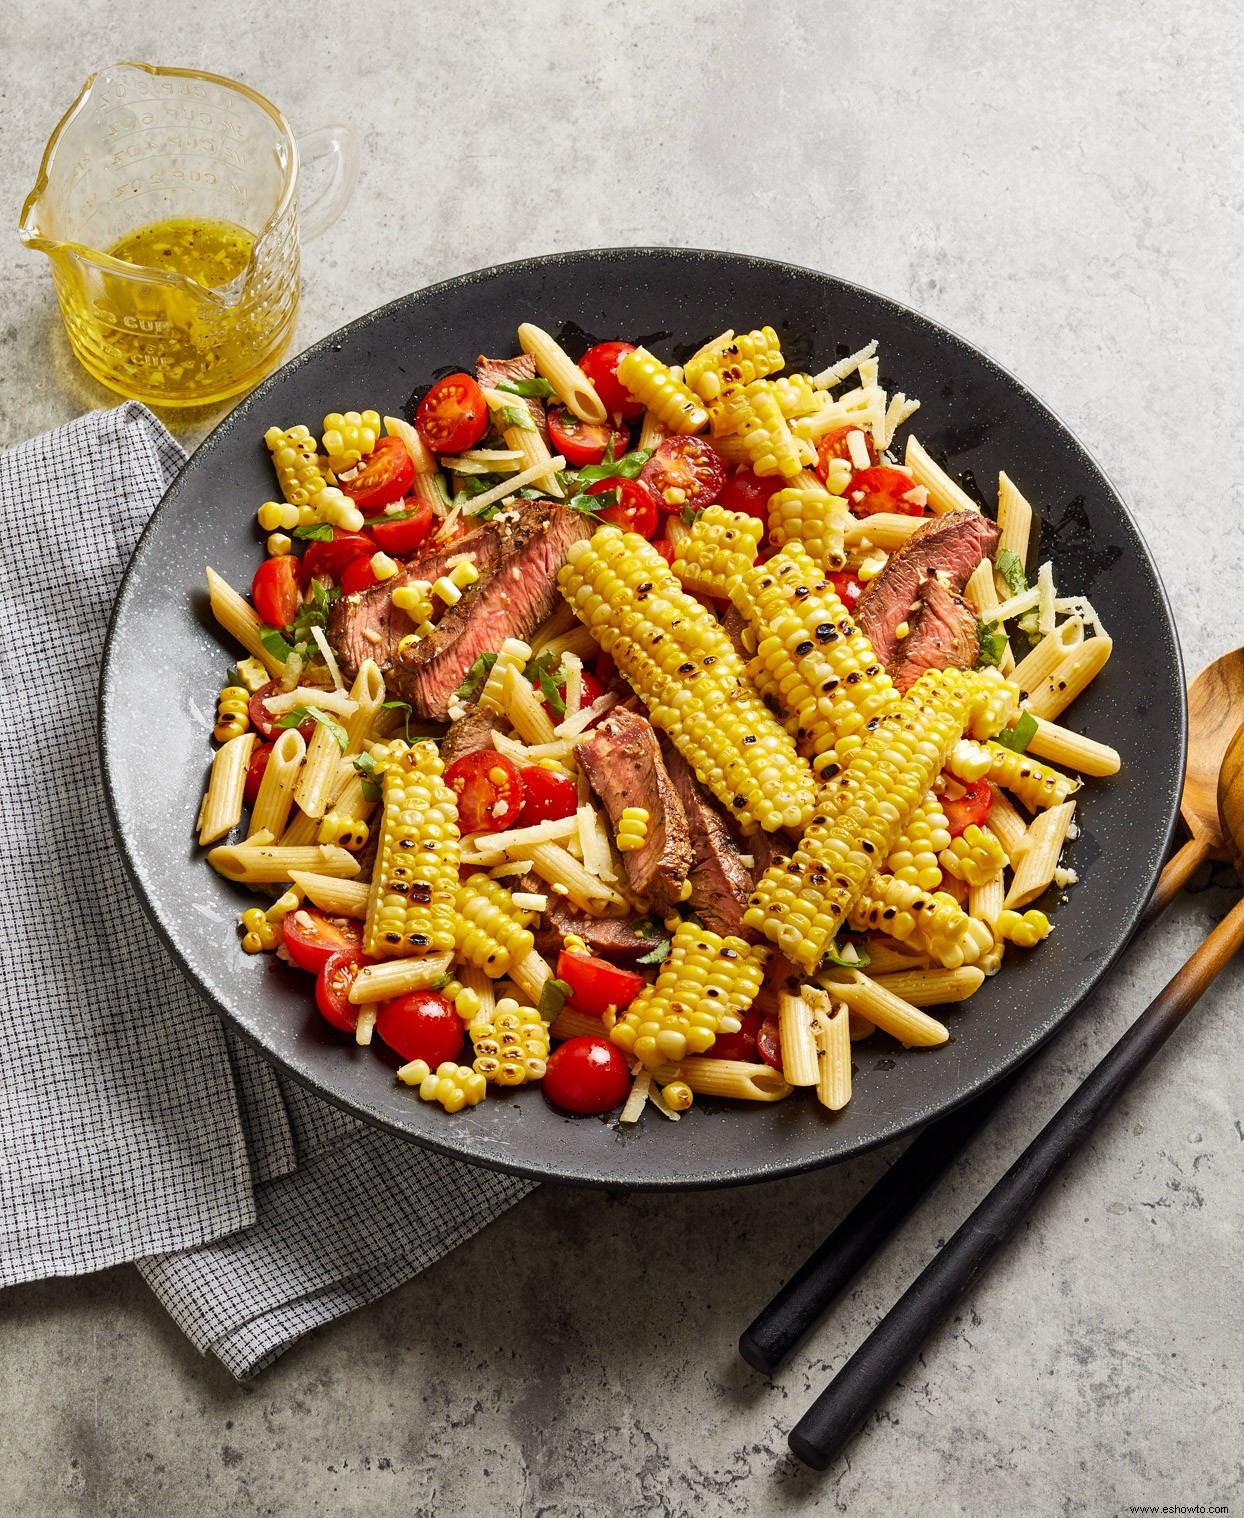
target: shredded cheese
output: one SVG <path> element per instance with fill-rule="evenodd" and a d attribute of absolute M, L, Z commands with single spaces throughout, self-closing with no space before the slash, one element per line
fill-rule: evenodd
<path fill-rule="evenodd" d="M 617 693 L 607 692 L 589 706 L 581 709 L 572 716 L 569 716 L 555 727 L 554 732 L 559 738 L 580 734 L 597 716 L 602 715 L 619 701 Z"/>
<path fill-rule="evenodd" d="M 528 910 L 538 912 L 544 912 L 547 908 L 547 895 L 538 893 L 514 892 L 511 898 L 515 906 L 523 910 Z"/>
<path fill-rule="evenodd" d="M 1038 604 L 1039 592 L 1037 587 L 1033 586 L 1028 590 L 1012 597 L 990 612 L 989 620 L 1000 623 L 1011 619 L 1035 608 Z"/>
<path fill-rule="evenodd" d="M 651 1084 L 651 1071 L 641 1068 L 635 1078 L 631 1091 L 619 1116 L 619 1122 L 628 1126 L 638 1121 L 649 1097 Z"/>
<path fill-rule="evenodd" d="M 855 469 L 860 471 L 868 469 L 872 463 L 864 433 L 859 430 L 851 430 L 846 437 L 846 445 Z"/>
<path fill-rule="evenodd" d="M 330 691 L 322 688 L 297 686 L 290 691 L 266 697 L 263 703 L 271 715 L 283 715 L 302 705 L 314 705 L 327 712 L 346 717 L 354 716 L 358 704 L 340 691 Z"/>
<path fill-rule="evenodd" d="M 1044 636 L 1054 631 L 1056 623 L 1055 612 L 1056 595 L 1053 578 L 1051 562 L 1047 561 L 1039 567 L 1037 583 L 1038 597 L 1038 630 Z"/>
<path fill-rule="evenodd" d="M 875 355 L 878 345 L 877 340 L 873 340 L 868 345 L 817 374 L 812 381 L 817 388 L 829 389 L 834 387 L 858 369 L 860 365 Z"/>
<path fill-rule="evenodd" d="M 311 629 L 313 638 L 320 651 L 333 682 L 336 691 L 344 693 L 345 687 L 336 658 L 321 627 L 314 624 Z"/>
<path fill-rule="evenodd" d="M 570 838 L 577 830 L 577 816 L 538 823 L 530 827 L 499 832 L 470 834 L 462 842 L 469 843 L 479 854 L 510 854 L 512 850 L 525 848 L 535 844 L 554 842 Z"/>

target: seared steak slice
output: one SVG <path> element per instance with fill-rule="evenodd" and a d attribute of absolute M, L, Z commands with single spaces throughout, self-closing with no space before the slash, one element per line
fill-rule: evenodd
<path fill-rule="evenodd" d="M 600 918 L 581 912 L 564 898 L 554 893 L 540 877 L 529 875 L 522 878 L 520 890 L 547 895 L 548 905 L 540 918 L 540 926 L 534 930 L 536 950 L 555 964 L 557 955 L 564 946 L 564 935 L 572 933 L 582 938 L 592 953 L 615 959 L 636 959 L 655 948 L 655 938 L 637 932 L 629 920 Z"/>
<path fill-rule="evenodd" d="M 941 581 L 935 578 L 924 581 L 918 592 L 920 608 L 909 616 L 910 635 L 899 643 L 897 661 L 889 671 L 896 689 L 904 694 L 926 670 L 954 668 L 967 669 L 974 665 L 980 653 L 980 642 L 976 614 L 965 600 L 945 588 Z"/>
<path fill-rule="evenodd" d="M 658 911 L 672 910 L 678 903 L 693 861 L 686 816 L 662 759 L 656 735 L 648 720 L 631 712 L 614 708 L 591 734 L 576 744 L 576 754 L 594 791 L 601 798 L 615 831 L 625 807 L 645 808 L 649 814 L 648 835 L 642 848 L 621 855 L 634 892 Z"/>
<path fill-rule="evenodd" d="M 393 606 L 392 595 L 396 589 L 417 579 L 431 582 L 449 572 L 447 561 L 466 553 L 473 554 L 482 579 L 497 565 L 502 549 L 502 538 L 493 524 L 482 524 L 447 546 L 430 549 L 407 560 L 397 575 L 350 596 L 341 598 L 331 608 L 327 634 L 344 672 L 352 679 L 362 662 L 371 657 L 388 677 L 400 639 L 414 631 L 415 624 L 405 612 Z"/>
<path fill-rule="evenodd" d="M 492 735 L 495 731 L 508 729 L 509 724 L 501 715 L 477 705 L 471 705 L 464 716 L 453 722 L 441 743 L 440 751 L 443 764 L 446 768 L 456 760 L 470 753 L 493 747 Z"/>
<path fill-rule="evenodd" d="M 743 926 L 743 914 L 753 888 L 751 876 L 739 860 L 739 850 L 728 828 L 725 815 L 700 788 L 690 767 L 665 737 L 661 744 L 664 761 L 687 820 L 692 854 L 690 906 L 708 929 L 721 935 L 752 936 Z"/>
<path fill-rule="evenodd" d="M 882 573 L 866 586 L 856 608 L 855 620 L 869 639 L 879 660 L 890 670 L 900 655 L 900 641 L 894 632 L 918 610 L 918 594 L 922 583 L 937 576 L 947 589 L 959 595 L 984 556 L 992 554 L 1000 535 L 997 526 L 977 512 L 961 510 L 934 517 L 916 531 L 890 559 Z"/>
<path fill-rule="evenodd" d="M 536 374 L 535 360 L 529 355 L 525 354 L 509 360 L 491 359 L 481 355 L 476 358 L 475 377 L 478 384 L 485 389 L 495 389 L 500 380 L 514 381 L 534 378 Z M 544 406 L 538 398 L 513 395 L 513 403 L 526 407 L 545 442 L 548 441 L 547 419 Z"/>

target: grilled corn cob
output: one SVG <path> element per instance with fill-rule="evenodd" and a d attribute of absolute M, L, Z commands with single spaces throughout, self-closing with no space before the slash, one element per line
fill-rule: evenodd
<path fill-rule="evenodd" d="M 715 617 L 682 590 L 668 565 L 645 539 L 605 525 L 589 541 L 573 544 L 558 578 L 562 593 L 648 706 L 653 721 L 666 732 L 700 779 L 747 831 L 803 828 L 813 810 L 815 794 L 811 773 L 789 737 L 746 682 L 742 663 Z"/>
<path fill-rule="evenodd" d="M 936 891 L 942 881 L 942 871 L 937 857 L 941 851 L 951 846 L 948 820 L 936 795 L 932 792 L 919 806 L 885 861 L 885 869 L 901 882 L 928 891 Z"/>
<path fill-rule="evenodd" d="M 506 974 L 513 964 L 523 959 L 534 948 L 534 938 L 529 927 L 535 914 L 517 907 L 505 886 L 487 875 L 477 873 L 459 884 L 454 926 L 457 955 L 495 979 Z"/>
<path fill-rule="evenodd" d="M 397 1072 L 398 1078 L 407 1084 L 418 1087 L 420 1098 L 428 1102 L 437 1101 L 448 1113 L 454 1113 L 469 1105 L 477 1105 L 486 1095 L 487 1085 L 484 1076 L 466 1066 L 456 1065 L 453 1061 L 442 1062 L 433 1073 L 425 1061 L 419 1059 L 402 1066 Z"/>
<path fill-rule="evenodd" d="M 985 775 L 992 783 L 1011 791 L 1031 812 L 1062 804 L 1080 787 L 1080 781 L 1038 761 L 995 742 L 981 743 L 962 742 L 954 746 L 946 766 L 955 777 L 969 783 Z M 989 761 L 982 770 L 985 755 Z"/>
<path fill-rule="evenodd" d="M 799 752 L 821 761 L 842 763 L 860 745 L 874 719 L 896 706 L 900 699 L 883 667 L 875 658 L 867 637 L 856 627 L 834 589 L 800 543 L 790 543 L 766 563 L 746 570 L 732 586 L 731 598 L 756 636 L 756 655 L 747 672 L 766 700 L 788 714 L 786 728 L 795 737 Z"/>
<path fill-rule="evenodd" d="M 270 452 L 281 491 L 287 502 L 297 507 L 308 507 L 314 498 L 330 481 L 319 465 L 315 440 L 305 426 L 283 429 L 273 426 L 265 434 L 265 442 Z M 284 525 L 284 519 L 275 525 Z"/>
<path fill-rule="evenodd" d="M 514 1086 L 541 1079 L 545 1073 L 549 1051 L 549 1030 L 536 1009 L 507 998 L 498 1001 L 492 1021 L 469 1028 L 474 1054 L 473 1069 L 491 1084 Z"/>
<path fill-rule="evenodd" d="M 617 367 L 617 377 L 621 384 L 657 418 L 670 434 L 689 434 L 701 430 L 707 422 L 708 414 L 693 391 L 642 346 L 622 355 Z"/>
<path fill-rule="evenodd" d="M 1005 909 L 998 914 L 995 927 L 999 940 L 1005 940 L 1022 947 L 1033 947 L 1048 935 L 1052 927 L 1047 916 L 1037 909 L 1031 909 L 1021 914 L 1009 909 Z"/>
<path fill-rule="evenodd" d="M 971 964 L 993 946 L 994 938 L 989 928 L 963 911 L 953 898 L 942 892 L 932 894 L 879 872 L 873 876 L 849 914 L 850 926 L 859 931 L 882 931 L 901 942 L 910 943 L 932 956 L 948 970 Z"/>
<path fill-rule="evenodd" d="M 814 474 L 805 471 L 793 484 L 774 493 L 768 501 L 768 518 L 771 540 L 779 546 L 795 542 L 800 542 L 812 560 L 825 571 L 836 572 L 845 566 L 844 533 L 849 514 L 845 499 L 829 492 Z"/>
<path fill-rule="evenodd" d="M 810 972 L 815 970 L 878 862 L 888 857 L 965 726 L 992 700 L 992 686 L 975 673 L 948 669 L 924 673 L 852 757 L 848 768 L 821 791 L 819 808 L 790 859 L 775 861 L 761 878 L 744 915 L 746 925 L 762 933 Z"/>
<path fill-rule="evenodd" d="M 732 580 L 754 564 L 764 529 L 759 519 L 713 504 L 699 512 L 687 532 L 681 535 L 676 545 L 672 570 L 685 589 L 699 594 L 721 597 L 727 595 Z"/>
<path fill-rule="evenodd" d="M 433 744 L 422 742 L 409 746 L 394 740 L 383 750 L 383 807 L 378 850 L 370 889 L 364 929 L 364 950 L 375 957 L 422 955 L 455 948 L 454 916 L 458 886 L 459 836 L 455 798 L 442 779 L 442 766 Z"/>
<path fill-rule="evenodd" d="M 970 824 L 940 852 L 939 859 L 942 867 L 951 875 L 973 887 L 981 887 L 997 877 L 1007 862 L 1007 855 L 997 837 L 974 824 Z"/>
<path fill-rule="evenodd" d="M 760 988 L 767 951 L 734 936 L 724 938 L 691 921 L 683 921 L 674 932 L 670 950 L 655 983 L 642 990 L 610 1031 L 613 1043 L 651 1068 L 709 1050 L 718 1032 L 736 1032 L 741 1026 L 741 1013 L 748 1008 Z"/>
<path fill-rule="evenodd" d="M 716 403 L 730 389 L 768 376 L 782 369 L 785 363 L 777 334 L 771 326 L 735 336 L 732 330 L 700 350 L 686 364 L 684 377 L 687 384 L 703 402 Z"/>
<path fill-rule="evenodd" d="M 724 434 L 736 433 L 742 437 L 754 472 L 761 476 L 780 475 L 790 480 L 799 475 L 803 466 L 799 447 L 787 424 L 772 388 L 762 380 L 756 380 L 730 395 L 722 408 L 721 428 Z"/>

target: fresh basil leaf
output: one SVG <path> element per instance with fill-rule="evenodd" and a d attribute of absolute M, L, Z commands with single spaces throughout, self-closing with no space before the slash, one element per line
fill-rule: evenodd
<path fill-rule="evenodd" d="M 393 513 L 384 512 L 372 520 L 374 524 L 385 524 L 406 522 L 422 515 L 426 508 L 421 504 L 413 510 Z"/>
<path fill-rule="evenodd" d="M 404 714 L 405 738 L 407 743 L 411 743 L 410 730 L 410 722 L 413 712 L 411 704 L 400 700 L 391 700 L 382 703 L 382 709 L 394 709 L 401 710 Z"/>
<path fill-rule="evenodd" d="M 511 393 L 524 397 L 539 398 L 548 398 L 557 394 L 547 379 L 538 376 L 534 378 L 514 380 L 501 380 L 494 388 L 500 391 Z"/>
<path fill-rule="evenodd" d="M 453 977 L 451 973 L 447 972 L 433 982 L 429 988 L 430 990 L 439 991 L 447 985 Z"/>
<path fill-rule="evenodd" d="M 511 429 L 536 432 L 538 428 L 526 406 L 507 406 L 494 409 L 492 415 L 496 425 L 505 430 Z"/>
<path fill-rule="evenodd" d="M 664 930 L 663 923 L 659 923 L 650 916 L 646 916 L 635 920 L 632 924 L 632 932 L 642 937 L 656 939 L 664 936 Z"/>
<path fill-rule="evenodd" d="M 843 947 L 849 947 L 853 952 L 853 957 L 847 957 L 832 946 L 822 955 L 822 963 L 830 963 L 847 968 L 862 969 L 870 964 L 871 958 L 863 943 L 847 939 Z"/>
<path fill-rule="evenodd" d="M 290 628 L 297 643 L 311 642 L 311 628 L 315 626 L 326 627 L 331 606 L 341 593 L 337 588 L 330 589 L 317 579 L 312 579 L 309 586 L 310 600 L 301 606 Z"/>
<path fill-rule="evenodd" d="M 1006 729 L 996 735 L 993 741 L 1019 754 L 1025 753 L 1032 739 L 1037 734 L 1038 726 L 1035 716 L 1025 711 L 1021 715 L 1014 727 Z"/>
<path fill-rule="evenodd" d="M 370 802 L 379 802 L 382 798 L 382 790 L 380 776 L 376 769 L 374 760 L 371 754 L 365 753 L 354 758 L 352 762 L 355 770 L 359 776 L 361 788 L 365 799 Z"/>
<path fill-rule="evenodd" d="M 558 1015 L 566 1002 L 573 993 L 573 988 L 565 981 L 555 978 L 545 982 L 542 987 L 537 1010 L 542 1020 L 551 1023 Z"/>
<path fill-rule="evenodd" d="M 636 479 L 644 466 L 652 456 L 652 450 L 632 450 L 616 461 L 612 458 L 612 436 L 601 464 L 585 466 L 577 471 L 577 478 L 580 484 L 588 484 L 604 479 L 615 478 Z"/>
<path fill-rule="evenodd" d="M 679 514 L 680 520 L 684 526 L 690 527 L 693 523 L 697 514 L 695 507 L 690 504 L 686 504 L 681 509 Z"/>
<path fill-rule="evenodd" d="M 260 628 L 259 636 L 262 645 L 269 655 L 283 663 L 287 662 L 294 650 L 281 632 L 274 627 L 264 624 Z"/>
<path fill-rule="evenodd" d="M 1002 577 L 1013 595 L 1021 595 L 1029 589 L 1022 562 L 1014 551 L 1003 547 L 998 551 L 995 561 L 996 570 Z"/>
<path fill-rule="evenodd" d="M 636 960 L 637 964 L 652 965 L 659 965 L 664 962 L 670 953 L 672 940 L 668 938 L 663 938 L 657 942 L 649 952 Z"/>
<path fill-rule="evenodd" d="M 568 497 L 565 504 L 568 508 L 600 521 L 600 514 L 598 508 L 600 497 L 581 492 Z"/>
<path fill-rule="evenodd" d="M 1005 632 L 992 622 L 986 621 L 978 621 L 977 625 L 979 640 L 979 652 L 975 667 L 978 669 L 997 666 L 1004 654 L 1008 641 Z"/>
<path fill-rule="evenodd" d="M 296 707 L 275 722 L 273 726 L 283 729 L 296 728 L 309 718 L 322 725 L 329 731 L 343 753 L 348 745 L 348 738 L 345 730 L 340 723 L 316 706 L 310 704 Z"/>
<path fill-rule="evenodd" d="M 326 523 L 311 523 L 293 528 L 292 536 L 299 539 L 313 541 L 324 541 L 329 542 L 333 540 L 333 527 Z"/>
<path fill-rule="evenodd" d="M 475 660 L 462 684 L 455 690 L 455 697 L 464 701 L 470 699 L 485 682 L 498 657 L 493 651 L 482 654 Z"/>
<path fill-rule="evenodd" d="M 550 710 L 556 717 L 563 718 L 566 713 L 566 707 L 557 685 L 549 674 L 541 672 L 538 678 L 539 687 Z"/>

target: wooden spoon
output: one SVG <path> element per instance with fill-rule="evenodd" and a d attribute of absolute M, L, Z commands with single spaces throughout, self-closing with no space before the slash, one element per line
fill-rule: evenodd
<path fill-rule="evenodd" d="M 1244 646 L 1224 654 L 1201 671 L 1188 687 L 1188 748 L 1180 815 L 1191 836 L 1163 869 L 1140 925 L 1146 927 L 1161 914 L 1206 859 L 1230 859 L 1224 839 L 1217 802 L 1217 786 L 1227 748 L 1244 715 Z"/>
<path fill-rule="evenodd" d="M 816 1469 L 825 1469 L 868 1417 L 940 1321 L 981 1274 L 994 1252 L 1031 1213 L 1039 1197 L 1064 1163 L 1084 1146 L 1105 1113 L 1180 1025 L 1183 1019 L 1244 942 L 1244 900 L 1242 896 L 1148 1007 L 1116 1043 L 855 1352 L 792 1431 L 789 1442 L 796 1456 Z M 1217 803 L 1218 837 L 1229 856 L 1244 870 L 1244 730 L 1242 726 L 1222 744 L 1225 752 L 1213 790 Z"/>

